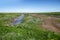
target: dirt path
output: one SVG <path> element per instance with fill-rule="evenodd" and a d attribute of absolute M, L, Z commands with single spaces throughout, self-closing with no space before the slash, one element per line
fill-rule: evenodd
<path fill-rule="evenodd" d="M 56 28 L 53 24 L 53 20 L 54 22 L 53 17 L 45 15 L 43 15 L 33 14 L 31 15 L 39 18 L 42 20 L 42 21 L 40 25 L 41 25 L 43 29 L 48 30 L 54 32 L 59 32 L 60 34 L 60 29 Z"/>

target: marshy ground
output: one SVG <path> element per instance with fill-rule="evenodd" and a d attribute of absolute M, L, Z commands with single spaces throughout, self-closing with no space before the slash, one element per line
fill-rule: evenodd
<path fill-rule="evenodd" d="M 1 12 L 0 17 L 0 40 L 59 40 L 60 38 L 60 33 L 59 35 L 60 31 L 60 14 L 58 13 L 59 14 L 55 13 L 54 14 L 50 13 L 48 14 L 47 12 L 47 14 L 45 13 L 41 14 L 43 13 L 39 14 L 41 13 L 36 14 L 38 13 L 30 14 L 24 14 L 24 17 L 21 23 L 13 26 L 11 24 L 17 17 L 21 15 L 22 14 L 13 13 L 9 14 L 8 12 L 8 14 L 4 13 L 2 14 Z"/>

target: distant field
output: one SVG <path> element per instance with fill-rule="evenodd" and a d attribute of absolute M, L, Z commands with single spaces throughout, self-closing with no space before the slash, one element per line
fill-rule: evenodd
<path fill-rule="evenodd" d="M 12 14 L 8 13 L 2 13 L 4 14 L 0 13 L 0 40 L 60 40 L 60 33 L 59 35 L 60 31 L 59 29 L 60 29 L 60 12 L 52 12 L 50 13 L 33 13 L 35 14 L 31 13 L 33 14 L 28 13 L 30 14 L 24 13 L 26 14 L 23 13 L 24 14 L 24 18 L 23 18 L 21 23 L 16 25 L 11 26 L 13 25 L 11 24 L 14 20 L 15 19 L 19 16 L 23 15 L 22 14 L 22 13 L 18 14 L 20 13 L 16 14 L 18 13 L 10 13 Z M 58 23 L 59 25 L 57 25 Z M 49 27 L 48 28 L 48 26 L 49 26 Z M 56 30 L 55 31 L 55 29 L 56 29 Z"/>

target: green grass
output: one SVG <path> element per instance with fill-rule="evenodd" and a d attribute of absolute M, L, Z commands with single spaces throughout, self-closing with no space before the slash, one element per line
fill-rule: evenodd
<path fill-rule="evenodd" d="M 60 23 L 60 19 L 56 19 L 55 21 L 59 23 Z"/>
<path fill-rule="evenodd" d="M 1 19 L 0 20 L 0 40 L 60 40 L 60 34 L 49 31 L 41 29 L 43 28 L 37 27 L 41 24 L 38 23 L 40 23 L 40 19 L 38 18 L 32 17 L 31 19 L 30 16 L 32 14 L 25 14 L 25 16 L 22 23 L 20 25 L 19 23 L 17 27 L 17 25 L 15 26 L 4 26 L 4 22 L 5 22 L 9 21 L 10 23 L 10 21 L 9 18 L 13 16 L 14 17 L 16 17 L 20 14 L 0 14 Z M 9 15 L 11 16 L 6 16 Z M 6 18 L 8 19 L 3 19 Z"/>
<path fill-rule="evenodd" d="M 2 38 L 4 40 L 53 40 L 51 39 L 55 40 L 59 40 L 60 39 L 60 35 L 54 33 L 49 31 L 45 31 L 41 29 L 35 28 L 29 28 L 23 27 L 17 26 L 19 27 L 0 27 L 0 34 L 1 38 L 0 39 Z"/>

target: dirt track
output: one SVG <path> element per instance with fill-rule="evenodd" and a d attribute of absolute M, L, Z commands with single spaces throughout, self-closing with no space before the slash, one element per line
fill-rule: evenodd
<path fill-rule="evenodd" d="M 54 24 L 53 26 L 54 18 L 50 16 L 44 15 L 32 14 L 32 16 L 37 17 L 41 19 L 41 24 L 40 24 L 43 29 L 48 30 L 54 32 L 59 32 L 60 34 L 60 29 L 56 27 L 55 26 Z"/>

